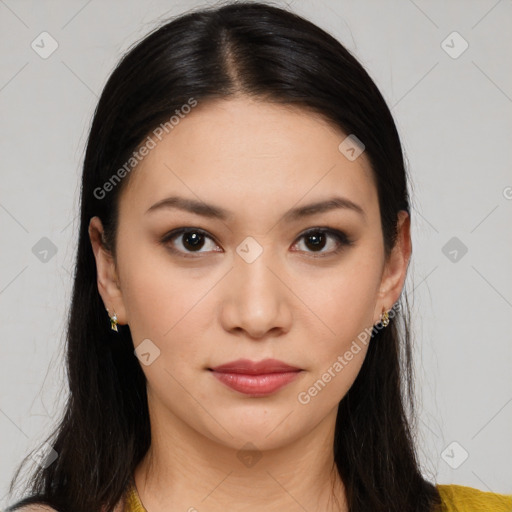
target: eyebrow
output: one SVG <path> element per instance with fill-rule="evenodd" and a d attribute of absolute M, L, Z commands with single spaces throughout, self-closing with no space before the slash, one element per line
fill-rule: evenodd
<path fill-rule="evenodd" d="M 178 209 L 205 217 L 226 221 L 233 218 L 233 214 L 224 208 L 193 199 L 185 198 L 177 196 L 172 196 L 161 200 L 151 206 L 146 212 L 147 213 L 163 209 Z M 362 207 L 347 198 L 336 196 L 325 200 L 299 207 L 294 208 L 285 213 L 283 218 L 286 222 L 290 222 L 336 209 L 345 209 L 354 211 L 366 219 L 366 214 Z"/>

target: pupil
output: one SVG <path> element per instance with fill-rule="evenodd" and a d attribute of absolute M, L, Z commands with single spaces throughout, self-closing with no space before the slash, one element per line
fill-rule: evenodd
<path fill-rule="evenodd" d="M 204 236 L 195 232 L 190 232 L 192 233 L 186 233 L 184 236 L 184 246 L 189 248 L 192 249 L 200 249 L 204 243 Z"/>
<path fill-rule="evenodd" d="M 308 235 L 306 240 L 306 245 L 308 245 L 308 248 L 318 249 L 322 249 L 325 245 L 325 235 L 322 233 L 318 233 L 316 234 L 312 234 Z M 309 248 L 308 241 L 309 241 L 313 240 L 313 242 Z"/>

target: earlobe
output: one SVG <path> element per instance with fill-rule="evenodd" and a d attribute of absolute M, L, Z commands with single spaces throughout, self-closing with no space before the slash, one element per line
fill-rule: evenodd
<path fill-rule="evenodd" d="M 97 286 L 107 312 L 116 311 L 117 324 L 122 324 L 127 323 L 122 293 L 120 288 L 114 259 L 111 253 L 105 248 L 104 239 L 104 232 L 101 219 L 96 216 L 90 219 L 89 228 L 89 236 L 96 263 L 97 277 Z"/>

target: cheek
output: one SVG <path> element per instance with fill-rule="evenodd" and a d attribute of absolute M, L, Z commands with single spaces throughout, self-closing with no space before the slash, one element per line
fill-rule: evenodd
<path fill-rule="evenodd" d="M 326 352 L 341 350 L 361 333 L 365 328 L 373 326 L 373 317 L 378 288 L 380 283 L 377 266 L 375 262 L 366 261 L 353 257 L 354 263 L 351 261 L 326 275 L 319 274 L 302 285 L 307 300 L 304 301 L 314 314 L 311 315 L 313 322 L 320 326 Z"/>
<path fill-rule="evenodd" d="M 335 406 L 345 396 L 357 377 L 365 358 L 371 338 L 375 295 L 374 276 L 369 272 L 363 275 L 358 272 L 351 273 L 339 273 L 337 278 L 333 277 L 325 281 L 324 286 L 309 295 L 310 301 L 309 305 L 314 312 L 307 329 L 311 334 L 312 341 L 302 354 L 302 360 L 308 362 L 309 376 L 304 382 L 297 397 L 300 404 L 308 404 L 316 410 L 326 412 Z"/>
<path fill-rule="evenodd" d="M 186 298 L 183 294 L 188 290 L 180 280 L 180 274 L 172 271 L 171 265 L 166 266 L 160 250 L 143 243 L 137 244 L 132 241 L 130 236 L 119 237 L 119 256 L 118 261 L 122 282 L 123 299 L 134 343 L 137 344 L 139 339 L 150 338 L 158 339 L 168 332 L 184 313 Z"/>
<path fill-rule="evenodd" d="M 310 377 L 304 382 L 300 403 L 315 403 L 314 407 L 324 411 L 333 407 L 345 396 L 357 377 L 365 358 L 371 338 L 374 310 L 379 282 L 378 263 L 369 258 L 365 259 L 362 254 L 350 259 L 338 271 L 332 272 L 328 278 L 317 279 L 315 287 L 309 285 L 308 304 L 316 315 L 311 315 L 311 323 L 308 328 L 314 339 L 302 355 L 304 360 L 309 362 Z"/>
<path fill-rule="evenodd" d="M 205 332 L 208 328 L 206 307 L 208 290 L 212 288 L 219 276 L 205 276 L 204 272 L 200 275 L 188 269 L 184 269 L 172 264 L 166 257 L 165 252 L 158 249 L 135 246 L 124 248 L 123 259 L 119 258 L 119 266 L 123 279 L 123 298 L 135 347 L 144 339 L 149 339 L 160 349 L 162 358 L 167 368 L 189 367 L 191 361 L 197 361 L 200 356 L 200 340 L 204 339 Z"/>

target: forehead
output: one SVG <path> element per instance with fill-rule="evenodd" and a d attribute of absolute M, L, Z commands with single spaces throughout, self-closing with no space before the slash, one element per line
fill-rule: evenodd
<path fill-rule="evenodd" d="M 233 211 L 264 207 L 268 210 L 290 207 L 297 204 L 313 202 L 335 192 L 369 208 L 374 207 L 377 199 L 371 167 L 364 153 L 354 161 L 350 161 L 338 148 L 347 135 L 337 127 L 306 109 L 253 100 L 246 97 L 198 104 L 161 138 L 132 172 L 120 203 L 130 204 L 130 209 L 147 208 L 168 195 L 179 195 L 225 206 Z"/>

